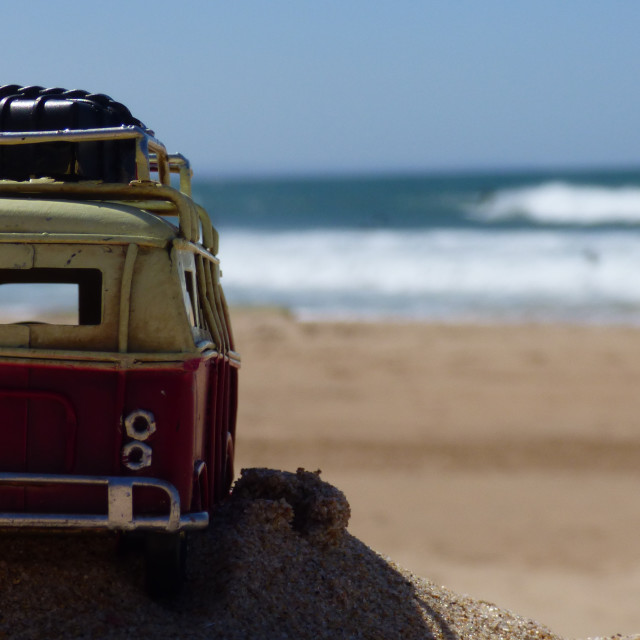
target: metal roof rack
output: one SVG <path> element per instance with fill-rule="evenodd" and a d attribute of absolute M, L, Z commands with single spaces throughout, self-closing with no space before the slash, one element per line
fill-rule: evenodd
<path fill-rule="evenodd" d="M 147 131 L 136 125 L 124 125 L 116 127 L 71 130 L 0 132 L 0 145 L 25 145 L 56 142 L 69 142 L 74 143 L 108 141 L 132 139 L 136 140 L 136 162 L 137 176 L 139 180 L 150 180 L 150 172 L 155 170 L 158 174 L 158 180 L 161 184 L 170 185 L 170 179 L 171 167 L 169 161 L 169 156 L 164 145 Z M 173 162 L 177 168 L 175 172 L 179 171 L 178 161 Z M 183 158 L 178 153 L 171 158 Z M 185 165 L 189 168 L 189 163 L 184 159 Z"/>
<path fill-rule="evenodd" d="M 188 159 L 181 154 L 168 154 L 166 158 L 168 165 L 169 172 L 173 174 L 179 174 L 180 182 L 180 191 L 186 195 L 191 196 L 191 180 L 193 173 Z M 157 152 L 152 151 L 149 155 L 149 165 L 152 172 L 159 172 L 159 165 Z M 162 163 L 162 158 L 159 162 Z"/>
<path fill-rule="evenodd" d="M 135 158 L 137 179 L 128 183 L 109 183 L 93 180 L 83 180 L 71 182 L 57 181 L 40 178 L 27 181 L 0 180 L 0 196 L 31 197 L 38 195 L 43 197 L 97 200 L 126 203 L 162 216 L 177 216 L 179 221 L 179 234 L 188 241 L 200 243 L 213 254 L 217 254 L 217 235 L 205 210 L 191 200 L 191 180 L 192 172 L 189 161 L 182 154 L 168 154 L 164 145 L 146 130 L 136 125 L 121 125 L 123 126 L 75 130 L 0 132 L 0 146 L 9 146 L 59 142 L 77 143 L 134 139 L 136 144 Z M 171 173 L 179 174 L 179 190 L 171 187 Z M 157 181 L 151 181 L 151 172 L 157 173 Z"/>

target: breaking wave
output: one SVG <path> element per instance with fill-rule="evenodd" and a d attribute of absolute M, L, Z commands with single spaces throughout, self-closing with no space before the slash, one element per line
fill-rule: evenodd
<path fill-rule="evenodd" d="M 470 212 L 474 217 L 489 221 L 522 218 L 544 224 L 573 225 L 632 224 L 640 224 L 640 186 L 612 187 L 589 185 L 579 185 L 556 181 L 551 181 L 539 185 L 499 190 L 481 200 L 470 208 Z"/>
<path fill-rule="evenodd" d="M 228 299 L 235 304 L 284 306 L 303 316 L 368 318 L 399 317 L 438 320 L 563 320 L 583 322 L 618 322 L 634 324 L 640 323 L 640 280 L 634 276 L 640 272 L 640 236 L 636 230 L 589 233 L 580 230 L 484 231 L 425 230 L 421 231 L 311 231 L 275 233 L 227 232 L 221 247 L 225 275 L 224 284 Z"/>

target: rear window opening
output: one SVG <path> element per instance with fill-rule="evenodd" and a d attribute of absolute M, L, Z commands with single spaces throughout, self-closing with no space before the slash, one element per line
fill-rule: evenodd
<path fill-rule="evenodd" d="M 0 269 L 0 323 L 46 323 L 68 325 L 100 325 L 102 318 L 102 272 L 97 269 L 40 268 L 28 269 Z"/>

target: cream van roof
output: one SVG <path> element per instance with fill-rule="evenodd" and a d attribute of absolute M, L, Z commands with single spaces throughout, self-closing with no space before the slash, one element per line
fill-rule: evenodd
<path fill-rule="evenodd" d="M 55 200 L 20 198 L 0 198 L 0 242 L 4 236 L 12 242 L 23 240 L 30 242 L 100 242 L 117 244 L 129 242 L 159 246 L 165 246 L 178 235 L 177 228 L 165 220 L 135 206 L 105 202 L 82 202 L 75 200 Z"/>

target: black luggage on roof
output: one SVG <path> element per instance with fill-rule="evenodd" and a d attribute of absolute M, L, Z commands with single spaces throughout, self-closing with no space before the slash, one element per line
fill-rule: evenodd
<path fill-rule="evenodd" d="M 140 121 L 133 117 L 127 107 L 103 94 L 92 94 L 86 91 L 32 86 L 6 85 L 0 87 L 0 132 L 28 132 L 96 129 L 134 125 L 152 134 Z M 12 146 L 0 146 L 0 179 L 23 180 L 46 177 L 64 181 L 99 180 L 106 182 L 127 182 L 136 179 L 136 145 L 134 139 L 70 142 L 50 142 Z"/>

